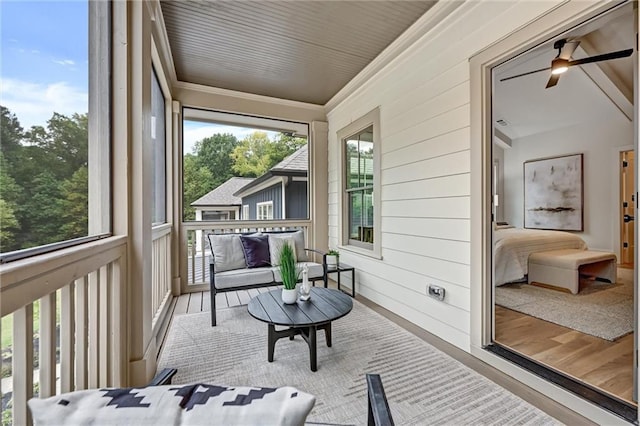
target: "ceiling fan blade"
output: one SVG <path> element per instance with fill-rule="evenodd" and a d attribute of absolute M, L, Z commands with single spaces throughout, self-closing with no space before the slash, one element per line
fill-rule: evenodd
<path fill-rule="evenodd" d="M 609 60 L 621 58 L 630 56 L 633 52 L 633 49 L 628 49 L 624 50 L 618 51 L 589 57 L 575 60 L 569 62 L 567 66 L 573 66 L 591 63 Z"/>
<path fill-rule="evenodd" d="M 569 41 L 564 44 L 558 56 L 558 57 L 563 59 L 570 60 L 571 56 L 579 45 L 581 41 L 575 40 L 577 41 Z"/>
<path fill-rule="evenodd" d="M 546 71 L 551 69 L 551 67 L 547 67 L 545 68 L 539 69 L 520 74 L 500 79 L 501 82 L 520 77 L 524 76 L 543 71 Z"/>
<path fill-rule="evenodd" d="M 545 88 L 549 88 L 555 86 L 558 82 L 560 78 L 561 74 L 552 74 L 549 79 L 547 84 Z"/>

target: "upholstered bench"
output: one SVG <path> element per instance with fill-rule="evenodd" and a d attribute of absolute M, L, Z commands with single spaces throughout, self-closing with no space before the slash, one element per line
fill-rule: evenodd
<path fill-rule="evenodd" d="M 580 291 L 579 284 L 580 275 L 585 275 L 608 281 L 612 283 L 616 281 L 617 269 L 617 259 L 614 253 L 574 249 L 557 250 L 533 253 L 528 256 L 528 283 L 534 282 L 541 283 L 570 290 L 572 294 L 576 294 Z"/>

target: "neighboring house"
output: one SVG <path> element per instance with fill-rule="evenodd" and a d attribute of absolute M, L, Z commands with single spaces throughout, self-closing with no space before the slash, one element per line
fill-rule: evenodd
<path fill-rule="evenodd" d="M 242 218 L 250 220 L 295 219 L 306 219 L 308 215 L 307 187 L 308 173 L 308 146 L 304 145 L 296 151 L 277 164 L 264 174 L 248 183 L 233 194 L 233 195 L 242 199 Z"/>
<path fill-rule="evenodd" d="M 191 204 L 195 211 L 195 221 L 228 220 L 236 220 L 245 219 L 241 214 L 241 199 L 234 194 L 238 189 L 252 182 L 255 178 L 232 177 L 223 183 Z M 196 252 L 202 252 L 202 231 L 196 230 Z"/>

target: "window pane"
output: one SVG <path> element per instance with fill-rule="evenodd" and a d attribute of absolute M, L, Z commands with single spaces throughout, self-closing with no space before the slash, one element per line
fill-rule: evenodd
<path fill-rule="evenodd" d="M 349 194 L 349 239 L 361 240 L 362 215 L 362 192 L 358 191 L 359 192 L 353 192 Z"/>
<path fill-rule="evenodd" d="M 360 183 L 362 187 L 367 186 L 373 185 L 373 143 L 364 141 L 361 140 L 359 146 L 360 161 L 359 162 Z"/>
<path fill-rule="evenodd" d="M 231 212 L 227 216 L 220 214 L 218 218 L 241 218 L 245 220 L 289 219 L 308 219 L 308 167 L 307 126 L 296 123 L 287 123 L 274 120 L 234 115 L 184 108 L 183 153 L 183 220 L 210 220 L 213 215 L 202 215 L 203 211 Z M 259 120 L 271 129 L 294 124 L 299 129 L 295 132 L 266 130 L 256 127 L 248 127 L 253 121 Z M 225 124 L 215 119 L 230 121 L 247 120 L 247 126 Z M 258 203 L 270 203 L 260 209 Z M 287 183 L 283 185 L 283 176 Z"/>
<path fill-rule="evenodd" d="M 363 204 L 362 227 L 362 237 L 361 241 L 369 243 L 373 243 L 373 229 L 374 225 L 373 212 L 373 189 L 368 189 L 363 191 Z"/>
<path fill-rule="evenodd" d="M 358 188 L 360 185 L 359 179 L 358 150 L 358 140 L 351 139 L 346 141 L 346 165 L 347 189 Z"/>
<path fill-rule="evenodd" d="M 87 1 L 45 2 L 2 2 L 0 32 L 0 88 L 2 103 L 0 107 L 0 249 L 3 253 L 81 237 L 88 235 L 88 122 L 89 58 L 88 49 L 89 17 Z"/>
<path fill-rule="evenodd" d="M 153 211 L 152 222 L 155 224 L 166 222 L 166 157 L 165 116 L 165 99 L 163 94 L 155 72 L 152 72 L 152 87 L 151 100 L 152 104 L 151 127 L 151 132 L 153 151 Z"/>

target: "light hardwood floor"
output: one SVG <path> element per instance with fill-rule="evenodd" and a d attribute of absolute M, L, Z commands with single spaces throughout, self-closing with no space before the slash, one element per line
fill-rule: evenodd
<path fill-rule="evenodd" d="M 628 402 L 632 403 L 633 381 L 633 332 L 613 342 L 602 339 L 508 309 L 496 305 L 496 333 L 495 340 L 499 343 L 557 370 L 574 377 Z"/>

